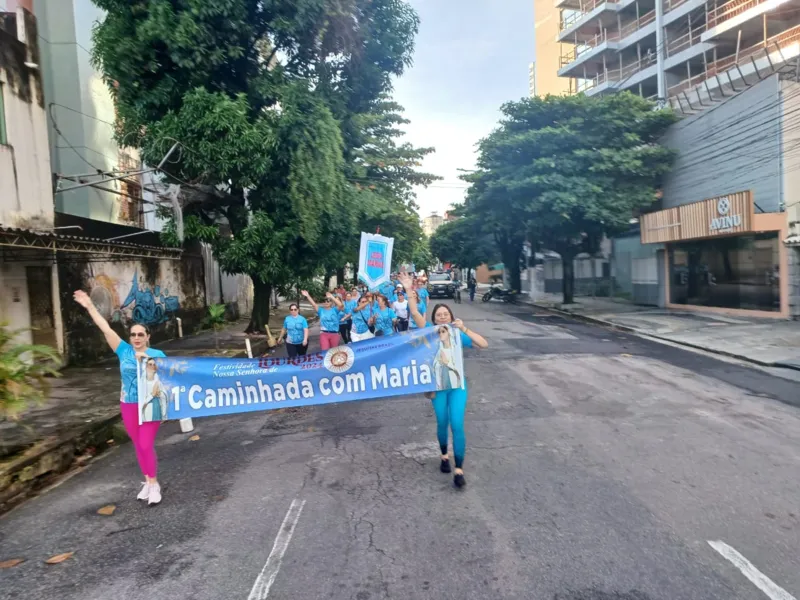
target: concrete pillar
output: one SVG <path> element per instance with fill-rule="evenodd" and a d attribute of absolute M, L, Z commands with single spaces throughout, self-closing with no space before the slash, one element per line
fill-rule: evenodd
<path fill-rule="evenodd" d="M 664 0 L 655 0 L 656 28 L 657 60 L 657 78 L 658 100 L 666 100 L 666 86 L 664 66 L 665 49 L 663 7 Z"/>

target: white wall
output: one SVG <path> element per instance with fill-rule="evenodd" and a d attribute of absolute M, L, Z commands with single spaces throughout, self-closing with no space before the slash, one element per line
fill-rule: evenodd
<path fill-rule="evenodd" d="M 0 83 L 3 92 L 8 145 L 0 147 L 0 225 L 8 227 L 36 228 L 53 227 L 53 201 L 45 110 L 38 101 L 41 97 L 41 89 L 34 72 L 23 65 L 0 65 Z M 25 92 L 15 82 L 26 75 L 29 87 Z M 19 42 L 4 34 L 0 43 Z M 18 14 L 18 20 L 22 19 L 20 10 Z M 27 98 L 20 96 L 26 94 Z"/>

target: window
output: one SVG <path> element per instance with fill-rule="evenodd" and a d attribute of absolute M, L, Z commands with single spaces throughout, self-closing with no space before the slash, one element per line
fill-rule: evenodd
<path fill-rule="evenodd" d="M 671 302 L 678 304 L 769 311 L 780 311 L 779 276 L 779 243 L 777 232 L 739 236 L 723 237 L 671 244 L 669 249 Z"/>
<path fill-rule="evenodd" d="M 7 144 L 7 135 L 5 115 L 4 100 L 4 85 L 0 82 L 0 144 Z"/>

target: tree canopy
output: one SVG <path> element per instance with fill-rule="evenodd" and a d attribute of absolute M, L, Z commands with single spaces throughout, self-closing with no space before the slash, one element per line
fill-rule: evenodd
<path fill-rule="evenodd" d="M 442 224 L 430 238 L 431 253 L 442 262 L 449 262 L 463 268 L 474 268 L 484 263 L 492 262 L 497 257 L 497 250 L 492 234 L 486 231 L 475 217 L 463 217 Z"/>
<path fill-rule="evenodd" d="M 117 105 L 117 136 L 121 144 L 138 148 L 147 164 L 158 164 L 175 141 L 181 149 L 164 168 L 175 181 L 204 194 L 192 194 L 184 209 L 186 236 L 211 243 L 224 271 L 246 273 L 253 279 L 256 296 L 249 331 L 261 331 L 268 320 L 270 290 L 321 275 L 356 259 L 358 232 L 379 226 L 389 235 L 395 234 L 397 254 L 411 256 L 423 235 L 414 211 L 412 185 L 429 183 L 433 176 L 415 172 L 422 157 L 431 151 L 397 143 L 402 109 L 391 101 L 391 79 L 410 66 L 419 22 L 416 14 L 404 0 L 160 0 L 93 0 L 107 15 L 95 28 L 93 60 L 108 82 Z"/>
<path fill-rule="evenodd" d="M 670 169 L 675 154 L 657 142 L 676 117 L 670 110 L 654 110 L 653 103 L 627 92 L 599 97 L 587 97 L 583 95 L 535 97 L 505 104 L 502 109 L 503 118 L 498 127 L 479 144 L 478 170 L 464 177 L 473 184 L 468 193 L 464 213 L 478 219 L 493 231 L 505 264 L 512 269 L 512 287 L 519 289 L 519 259 L 523 242 L 528 238 L 537 247 L 558 252 L 564 264 L 564 302 L 572 302 L 572 260 L 579 252 L 595 252 L 603 235 L 612 236 L 627 229 L 631 218 L 654 202 L 662 178 Z"/>

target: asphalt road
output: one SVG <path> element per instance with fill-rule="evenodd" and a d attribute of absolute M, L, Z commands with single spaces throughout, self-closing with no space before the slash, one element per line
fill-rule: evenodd
<path fill-rule="evenodd" d="M 135 500 L 139 479 L 131 446 L 125 446 L 0 520 L 0 561 L 23 557 L 26 563 L 0 571 L 0 599 L 127 600 L 224 599 L 380 600 L 385 599 L 707 600 L 791 599 L 800 596 L 800 409 L 785 403 L 797 400 L 797 384 L 760 371 L 589 325 L 533 313 L 533 309 L 495 304 L 455 307 L 470 327 L 489 338 L 490 350 L 466 352 L 470 395 L 467 419 L 467 488 L 455 490 L 450 477 L 440 473 L 431 404 L 420 396 L 196 421 L 197 442 L 171 424 L 162 429 L 159 451 L 164 502 L 151 509 Z M 42 561 L 63 551 L 76 553 L 60 565 L 47 566 Z M 95 513 L 109 503 L 117 506 L 112 517 Z"/>

